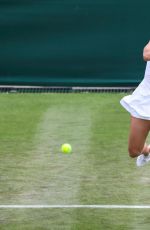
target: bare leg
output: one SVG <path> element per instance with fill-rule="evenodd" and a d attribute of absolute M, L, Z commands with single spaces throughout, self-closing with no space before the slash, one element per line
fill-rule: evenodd
<path fill-rule="evenodd" d="M 149 154 L 150 152 L 150 145 L 148 145 L 145 143 L 144 147 L 141 153 L 145 155 L 145 156 Z"/>
<path fill-rule="evenodd" d="M 150 121 L 148 120 L 139 119 L 131 116 L 130 134 L 129 135 L 129 145 L 128 147 L 129 151 L 129 155 L 132 157 L 136 157 L 140 155 L 141 154 L 148 155 L 150 152 L 150 147 L 145 143 L 150 129 Z"/>

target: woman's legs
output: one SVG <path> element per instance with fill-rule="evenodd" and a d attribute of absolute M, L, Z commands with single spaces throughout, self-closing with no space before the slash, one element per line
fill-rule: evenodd
<path fill-rule="evenodd" d="M 129 155 L 132 157 L 137 157 L 142 154 L 147 155 L 150 153 L 150 147 L 145 143 L 146 141 L 146 139 L 150 130 L 150 121 L 148 120 L 139 119 L 131 116 L 130 134 L 129 135 L 129 143 L 128 147 Z"/>

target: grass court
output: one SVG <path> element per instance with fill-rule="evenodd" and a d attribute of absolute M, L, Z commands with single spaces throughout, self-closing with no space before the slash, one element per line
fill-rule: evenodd
<path fill-rule="evenodd" d="M 150 173 L 150 164 L 140 168 L 136 168 L 135 160 L 128 158 L 127 147 L 130 117 L 128 113 L 121 107 L 119 101 L 123 97 L 124 93 L 98 93 L 50 94 L 8 94 L 0 94 L 0 103 L 1 107 L 0 112 L 0 205 L 149 205 Z M 99 208 L 95 209 L 87 208 L 52 208 L 42 209 L 26 208 L 18 209 L 0 208 L 0 230 L 23 230 L 32 229 L 41 230 L 45 229 L 60 230 L 105 230 L 103 229 L 120 230 L 132 229 L 141 230 L 148 230 L 150 225 L 150 209 L 105 209 Z M 60 150 L 61 145 L 66 142 L 72 144 L 73 152 L 70 154 L 63 154 Z"/>

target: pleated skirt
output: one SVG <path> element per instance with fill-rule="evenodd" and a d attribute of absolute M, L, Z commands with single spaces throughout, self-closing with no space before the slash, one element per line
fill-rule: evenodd
<path fill-rule="evenodd" d="M 143 80 L 131 95 L 126 96 L 122 98 L 120 102 L 123 107 L 134 117 L 147 120 L 150 120 L 150 84 L 147 79 L 143 79 Z"/>

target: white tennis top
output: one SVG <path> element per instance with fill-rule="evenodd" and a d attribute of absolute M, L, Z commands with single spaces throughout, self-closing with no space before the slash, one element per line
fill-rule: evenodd
<path fill-rule="evenodd" d="M 145 73 L 144 78 L 150 82 L 150 61 L 148 61 L 146 65 Z"/>

